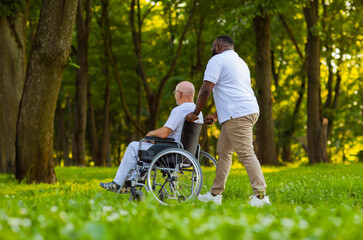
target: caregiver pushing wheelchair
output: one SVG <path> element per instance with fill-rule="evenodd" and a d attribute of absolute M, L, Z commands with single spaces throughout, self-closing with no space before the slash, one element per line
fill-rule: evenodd
<path fill-rule="evenodd" d="M 212 91 L 217 111 L 214 114 L 205 116 L 205 123 L 212 124 L 218 120 L 222 127 L 217 146 L 218 163 L 215 180 L 209 192 L 198 196 L 199 200 L 205 202 L 212 202 L 219 205 L 222 204 L 222 195 L 232 163 L 232 154 L 234 151 L 238 154 L 239 161 L 243 163 L 247 171 L 254 194 L 250 198 L 249 202 L 251 206 L 256 206 L 271 205 L 268 196 L 266 196 L 266 185 L 260 164 L 254 152 L 253 143 L 253 134 L 252 129 L 258 118 L 259 112 L 259 108 L 257 100 L 251 87 L 250 73 L 247 65 L 238 55 L 234 50 L 234 40 L 229 36 L 223 35 L 216 38 L 211 48 L 212 56 L 208 63 L 205 71 L 203 84 L 199 92 L 196 107 L 186 116 L 186 120 L 191 122 L 198 118 L 198 115 L 206 103 Z"/>

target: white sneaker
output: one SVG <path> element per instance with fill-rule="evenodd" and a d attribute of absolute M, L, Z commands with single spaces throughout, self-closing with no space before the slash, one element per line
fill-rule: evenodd
<path fill-rule="evenodd" d="M 217 205 L 222 205 L 222 195 L 211 196 L 213 195 L 209 192 L 206 192 L 208 193 L 201 195 L 200 193 L 197 198 L 197 199 L 203 202 L 207 202 L 211 201 L 215 203 Z"/>
<path fill-rule="evenodd" d="M 269 202 L 269 198 L 270 197 L 266 196 L 262 199 L 260 199 L 255 195 L 253 195 L 249 197 L 250 201 L 249 202 L 250 206 L 263 207 L 261 206 L 267 205 L 271 205 L 270 200 Z"/>

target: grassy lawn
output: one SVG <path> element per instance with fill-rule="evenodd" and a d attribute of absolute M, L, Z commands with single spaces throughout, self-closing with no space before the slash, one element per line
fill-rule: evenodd
<path fill-rule="evenodd" d="M 272 206 L 260 208 L 247 206 L 248 197 L 253 193 L 246 172 L 240 165 L 232 168 L 223 197 L 223 205 L 204 204 L 196 200 L 174 207 L 160 205 L 150 196 L 143 202 L 128 202 L 128 195 L 118 195 L 104 190 L 98 186 L 99 181 L 111 181 L 116 172 L 117 168 L 56 168 L 58 183 L 54 185 L 39 184 L 35 185 L 17 184 L 12 175 L 0 175 L 0 239 L 134 239 L 345 239 L 363 239 L 363 164 L 353 164 L 351 165 L 322 165 L 294 167 L 275 167 L 263 168 Z"/>

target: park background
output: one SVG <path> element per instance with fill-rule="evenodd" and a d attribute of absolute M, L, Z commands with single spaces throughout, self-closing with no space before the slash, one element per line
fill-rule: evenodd
<path fill-rule="evenodd" d="M 83 230 L 74 239 L 87 239 L 103 236 L 111 239 L 127 230 L 114 231 L 105 223 L 122 224 L 131 229 L 132 223 L 138 223 L 137 214 L 152 216 L 149 220 L 158 222 L 160 227 L 169 222 L 166 232 L 149 229 L 151 237 L 165 238 L 175 230 L 184 238 L 195 236 L 208 238 L 207 233 L 218 233 L 222 240 L 231 231 L 246 237 L 261 239 L 306 238 L 356 239 L 363 223 L 362 202 L 362 161 L 363 156 L 362 115 L 363 108 L 362 27 L 363 18 L 361 1 L 353 0 L 298 1 L 262 0 L 250 1 L 214 0 L 160 1 L 138 0 L 82 0 L 76 1 L 2 0 L 0 4 L 0 152 L 1 191 L 0 232 L 11 238 L 45 238 L 53 228 L 56 237 L 71 238 L 78 228 Z M 150 200 L 143 203 L 128 203 L 126 198 L 99 192 L 98 181 L 111 180 L 129 142 L 143 137 L 147 131 L 163 126 L 175 102 L 173 92 L 177 83 L 186 80 L 194 84 L 197 92 L 202 84 L 204 69 L 211 55 L 210 49 L 215 37 L 226 33 L 235 39 L 235 50 L 246 62 L 251 72 L 252 86 L 259 102 L 261 113 L 255 128 L 255 149 L 268 183 L 273 204 L 270 210 L 256 210 L 240 204 L 240 199 L 246 199 L 251 192 L 246 174 L 236 158 L 225 195 L 226 209 L 195 203 L 195 213 L 184 205 L 182 214 L 178 209 L 166 210 Z M 203 128 L 200 140 L 201 148 L 215 156 L 220 127 L 218 123 L 213 126 Z M 206 115 L 216 110 L 211 98 L 202 112 Z M 204 221 L 196 215 L 206 217 L 206 226 L 196 231 L 191 229 Z M 186 236 L 180 233 L 179 224 L 186 224 Z M 255 226 L 260 217 L 268 221 Z M 42 224 L 44 216 L 50 219 L 46 225 Z M 141 232 L 132 237 L 148 237 Z M 78 214 L 77 209 L 85 210 L 84 214 Z M 208 217 L 212 212 L 216 214 L 215 218 Z M 233 209 L 242 210 L 240 216 Z M 49 185 L 27 183 L 54 183 Z"/>
<path fill-rule="evenodd" d="M 175 102 L 172 92 L 180 81 L 191 81 L 199 89 L 202 83 L 204 70 L 211 55 L 210 49 L 215 37 L 226 33 L 235 39 L 235 50 L 246 62 L 250 69 L 253 87 L 261 109 L 260 117 L 255 129 L 255 150 L 262 165 L 277 165 L 291 163 L 346 163 L 355 162 L 362 158 L 363 141 L 362 136 L 362 22 L 361 1 L 171 1 L 81 1 L 77 6 L 67 6 L 63 11 L 56 8 L 47 10 L 48 15 L 40 15 L 42 2 L 38 0 L 30 1 L 2 1 L 1 9 L 2 23 L 1 86 L 0 168 L 2 172 L 14 172 L 18 168 L 17 178 L 22 181 L 33 161 L 42 166 L 39 172 L 57 166 L 117 166 L 128 143 L 142 138 L 147 131 L 160 127 L 164 124 Z M 220 125 L 203 128 L 200 142 L 202 149 L 215 155 Z M 212 97 L 203 111 L 205 115 L 215 111 Z M 52 69 L 55 62 L 60 70 L 53 75 L 44 69 Z M 46 25 L 52 18 L 63 17 L 62 22 Z M 47 179 L 44 175 L 33 181 L 55 181 L 54 176 Z M 39 56 L 36 60 L 31 54 Z"/>

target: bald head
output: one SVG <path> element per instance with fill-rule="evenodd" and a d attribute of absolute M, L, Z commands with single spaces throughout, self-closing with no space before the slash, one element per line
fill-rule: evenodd
<path fill-rule="evenodd" d="M 186 93 L 186 95 L 192 95 L 194 98 L 194 95 L 195 91 L 194 86 L 191 82 L 187 81 L 182 81 L 184 82 L 180 82 L 176 87 L 176 90 L 178 90 L 184 93 Z"/>
<path fill-rule="evenodd" d="M 191 82 L 187 81 L 183 81 L 178 84 L 175 89 L 175 97 L 178 105 L 179 105 L 185 102 L 194 102 L 194 98 L 195 90 L 194 86 Z"/>

